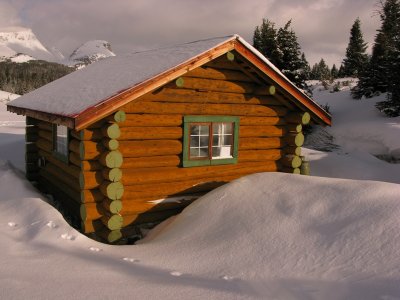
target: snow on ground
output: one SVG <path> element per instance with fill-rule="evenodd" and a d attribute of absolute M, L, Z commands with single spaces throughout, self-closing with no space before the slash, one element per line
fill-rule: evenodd
<path fill-rule="evenodd" d="M 366 133 L 353 131 L 346 141 L 346 134 L 333 127 L 329 132 L 342 135 L 336 142 L 345 141 L 338 151 L 327 153 L 307 149 L 314 177 L 274 173 L 256 174 L 242 178 L 213 191 L 186 208 L 183 213 L 162 223 L 136 246 L 112 246 L 95 242 L 80 234 L 68 225 L 59 213 L 46 202 L 46 198 L 35 190 L 11 164 L 4 161 L 0 163 L 0 293 L 0 299 L 81 299 L 106 299 L 119 297 L 125 299 L 314 299 L 337 299 L 400 300 L 400 185 L 380 180 L 395 182 L 399 174 L 390 169 L 396 166 L 376 159 L 369 152 L 376 148 L 368 145 L 361 149 L 351 147 Z M 363 122 L 357 115 L 362 112 L 361 103 L 346 99 L 348 92 L 332 93 L 315 93 L 317 101 L 329 100 L 335 126 L 347 121 L 343 115 L 346 104 L 351 107 L 354 119 Z M 368 166 L 377 181 L 338 179 L 327 177 L 343 177 L 364 178 Z M 18 135 L 23 145 L 23 137 L 17 126 L 0 126 L 0 130 Z M 379 123 L 398 122 L 398 120 L 384 118 L 378 114 L 375 119 Z M 397 143 L 384 140 L 389 149 L 395 149 Z M 10 142 L 0 137 L 1 150 Z M 17 155 L 10 158 L 12 164 L 18 163 Z M 15 115 L 3 115 L 7 120 Z M 0 160 L 4 154 L 0 149 Z"/>

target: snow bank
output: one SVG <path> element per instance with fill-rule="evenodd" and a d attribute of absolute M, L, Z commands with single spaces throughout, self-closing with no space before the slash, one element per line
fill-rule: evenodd
<path fill-rule="evenodd" d="M 0 168 L 0 189 L 6 193 L 0 194 L 0 233 L 2 237 L 0 264 L 0 296 L 7 299 L 36 298 L 57 298 L 61 299 L 82 298 L 93 299 L 113 297 L 133 297 L 140 299 L 349 299 L 400 299 L 400 218 L 399 185 L 386 183 L 332 179 L 273 173 L 256 174 L 239 179 L 210 193 L 186 208 L 182 214 L 162 224 L 139 245 L 118 247 L 100 244 L 90 240 L 69 227 L 58 212 L 46 203 L 36 191 L 7 165 L 3 164 Z"/>

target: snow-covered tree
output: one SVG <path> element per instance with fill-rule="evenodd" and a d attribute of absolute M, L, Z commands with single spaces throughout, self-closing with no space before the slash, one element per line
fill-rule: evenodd
<path fill-rule="evenodd" d="M 353 97 L 360 98 L 363 96 L 370 97 L 379 92 L 388 92 L 387 100 L 380 103 L 376 106 L 383 112 L 390 116 L 396 116 L 400 115 L 400 28 L 400 0 L 387 0 L 381 3 L 382 7 L 379 13 L 382 24 L 375 38 L 371 59 L 365 72 L 361 74 L 359 82 L 353 93 Z"/>
<path fill-rule="evenodd" d="M 331 74 L 331 76 L 333 79 L 338 78 L 339 72 L 339 71 L 336 66 L 334 63 L 330 72 Z"/>
<path fill-rule="evenodd" d="M 267 19 L 263 19 L 262 25 L 256 27 L 253 36 L 253 46 L 261 52 L 265 56 L 289 78 L 294 84 L 303 89 L 307 89 L 307 86 L 305 82 L 308 78 L 309 66 L 304 55 L 302 57 L 301 48 L 298 42 L 297 37 L 291 25 L 291 20 L 286 23 L 284 27 L 277 29 L 275 28 L 275 24 Z"/>
<path fill-rule="evenodd" d="M 350 32 L 350 36 L 349 43 L 346 50 L 346 56 L 343 61 L 343 75 L 346 76 L 358 77 L 366 67 L 368 61 L 368 57 L 366 53 L 367 45 L 364 41 L 362 32 L 361 31 L 361 23 L 359 18 L 357 18 L 352 27 Z"/>

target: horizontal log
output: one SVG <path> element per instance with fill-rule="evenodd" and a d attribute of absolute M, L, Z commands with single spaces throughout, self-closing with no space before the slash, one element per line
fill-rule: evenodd
<path fill-rule="evenodd" d="M 149 212 L 136 215 L 125 215 L 123 221 L 123 227 L 126 227 L 132 225 L 137 225 L 145 223 L 155 223 L 160 222 L 164 220 L 181 212 L 182 208 L 166 210 L 161 211 Z"/>
<path fill-rule="evenodd" d="M 311 118 L 310 114 L 307 112 L 293 112 L 291 113 L 290 113 L 285 116 L 285 120 L 289 123 L 292 123 L 306 125 L 310 122 Z"/>
<path fill-rule="evenodd" d="M 236 70 L 240 71 L 241 69 L 237 63 L 226 60 L 228 59 L 222 58 L 218 58 L 220 59 L 216 59 L 209 62 L 204 66 L 209 67 L 210 67 L 218 69 L 232 70 Z"/>
<path fill-rule="evenodd" d="M 230 93 L 207 91 L 203 91 L 188 89 L 168 88 L 164 88 L 160 91 L 146 94 L 139 99 L 139 101 L 146 101 L 169 102 L 185 103 L 218 104 L 252 104 L 275 105 L 282 105 L 282 102 L 274 97 L 249 94 L 242 94 Z"/>
<path fill-rule="evenodd" d="M 300 167 L 302 163 L 302 161 L 299 156 L 293 155 L 286 155 L 281 158 L 280 162 L 283 166 L 295 169 Z"/>
<path fill-rule="evenodd" d="M 92 141 L 97 141 L 102 139 L 103 137 L 103 135 L 100 129 L 84 129 L 79 131 L 71 130 L 71 136 L 79 140 Z"/>
<path fill-rule="evenodd" d="M 158 182 L 157 184 L 151 183 L 146 183 L 127 186 L 124 187 L 124 191 L 123 204 L 130 201 L 141 202 L 145 202 L 152 200 L 162 199 L 181 196 L 184 195 L 190 195 L 208 192 L 234 179 L 241 177 L 241 174 L 237 174 L 229 176 L 221 175 L 212 178 L 196 179 L 185 179 L 178 181 L 171 180 L 171 182 L 165 179 L 163 182 Z"/>
<path fill-rule="evenodd" d="M 108 229 L 113 230 L 118 230 L 122 228 L 123 224 L 123 218 L 122 216 L 117 214 L 112 214 L 114 215 L 108 215 L 101 217 L 101 220 L 102 222 Z"/>
<path fill-rule="evenodd" d="M 54 127 L 55 126 L 51 123 L 46 122 L 42 121 L 38 122 L 37 126 L 38 128 L 43 130 L 52 132 L 52 131 Z"/>
<path fill-rule="evenodd" d="M 25 146 L 25 152 L 28 153 L 34 153 L 38 151 L 38 147 L 37 147 L 36 143 L 26 143 Z"/>
<path fill-rule="evenodd" d="M 26 124 L 26 125 L 30 125 L 35 126 L 33 125 L 38 125 L 39 122 L 43 122 L 39 120 L 32 117 L 26 116 L 25 120 Z"/>
<path fill-rule="evenodd" d="M 183 121 L 183 117 L 180 115 L 161 115 L 143 114 L 145 115 L 139 114 L 126 114 L 126 121 L 119 123 L 120 129 L 124 127 L 162 127 L 160 126 L 167 127 L 178 127 L 182 125 Z"/>
<path fill-rule="evenodd" d="M 120 123 L 125 121 L 126 119 L 126 115 L 124 111 L 120 110 L 105 118 L 108 122 L 112 122 Z"/>
<path fill-rule="evenodd" d="M 277 149 L 282 148 L 286 144 L 284 140 L 278 137 L 274 137 L 270 138 L 240 138 L 239 141 L 239 151 L 244 150 L 260 150 L 273 149 Z"/>
<path fill-rule="evenodd" d="M 189 200 L 191 201 L 175 202 L 166 201 L 160 203 L 150 202 L 124 201 L 124 207 L 120 213 L 122 216 L 139 215 L 139 214 L 155 212 L 169 210 L 174 209 L 178 209 L 182 210 L 193 202 L 195 200 Z"/>
<path fill-rule="evenodd" d="M 283 153 L 284 152 L 280 149 L 270 149 L 266 150 L 243 150 L 239 152 L 239 156 L 238 159 L 239 163 L 243 162 L 268 161 L 273 161 L 278 160 L 282 157 Z"/>
<path fill-rule="evenodd" d="M 105 180 L 109 181 L 114 182 L 120 181 L 122 177 L 122 173 L 121 169 L 117 168 L 111 168 L 113 169 L 106 168 L 102 170 L 102 176 Z"/>
<path fill-rule="evenodd" d="M 210 104 L 206 105 L 197 103 L 173 103 L 151 102 L 140 102 L 142 103 L 131 102 L 124 107 L 125 111 L 132 113 L 145 113 L 160 114 L 164 115 L 167 114 L 190 115 L 220 115 L 243 116 L 264 116 L 268 117 L 284 116 L 287 112 L 287 108 L 280 106 L 273 106 L 269 107 L 262 105 L 231 104 Z"/>
<path fill-rule="evenodd" d="M 121 167 L 123 169 L 144 168 L 159 167 L 163 167 L 178 166 L 181 164 L 181 160 L 179 155 L 167 155 L 165 156 L 157 156 L 141 157 L 125 158 Z"/>
<path fill-rule="evenodd" d="M 209 79 L 220 80 L 234 81 L 253 82 L 253 80 L 245 74 L 243 72 L 232 70 L 224 70 L 208 67 L 199 67 L 185 74 L 185 77 L 192 77 Z"/>
<path fill-rule="evenodd" d="M 122 127 L 121 130 L 121 134 L 119 140 L 144 140 L 165 139 L 178 139 L 182 138 L 182 131 L 183 131 L 181 127 Z"/>
<path fill-rule="evenodd" d="M 240 126 L 239 130 L 239 134 L 240 138 L 245 137 L 245 138 L 250 137 L 283 137 L 286 132 L 286 130 L 284 126 Z"/>
<path fill-rule="evenodd" d="M 110 168 L 120 168 L 123 162 L 123 156 L 121 152 L 116 150 L 112 151 L 104 152 L 100 155 L 99 162 L 104 166 Z"/>
<path fill-rule="evenodd" d="M 79 203 L 79 200 L 80 196 L 79 192 L 74 189 L 73 189 L 67 184 L 61 181 L 53 174 L 42 168 L 39 172 L 40 176 L 46 179 L 48 182 L 47 189 L 49 185 L 56 187 L 61 190 L 71 198 L 75 203 Z"/>
<path fill-rule="evenodd" d="M 99 189 L 93 189 L 89 190 L 82 190 L 80 193 L 80 202 L 83 203 L 101 202 L 104 201 L 105 197 L 101 192 Z"/>
<path fill-rule="evenodd" d="M 214 80 L 199 78 L 193 78 L 184 76 L 179 79 L 183 79 L 183 83 L 181 88 L 190 89 L 194 89 L 220 92 L 237 93 L 244 94 L 242 93 L 250 94 L 254 92 L 256 85 L 252 83 L 246 82 L 218 80 Z"/>
<path fill-rule="evenodd" d="M 120 200 L 122 197 L 124 193 L 124 187 L 122 183 L 120 182 L 114 182 L 104 181 L 100 188 L 101 193 L 106 197 L 112 200 Z"/>
<path fill-rule="evenodd" d="M 69 150 L 75 153 L 79 154 L 80 160 L 98 160 L 101 154 L 102 153 L 106 151 L 106 149 L 101 142 L 85 141 L 80 141 L 76 139 L 71 139 L 69 143 Z"/>
<path fill-rule="evenodd" d="M 96 219 L 98 220 L 92 220 L 82 221 L 81 224 L 81 231 L 86 234 L 95 232 L 97 233 L 105 231 L 107 229 L 103 224 L 100 219 Z"/>
<path fill-rule="evenodd" d="M 62 209 L 68 214 L 72 216 L 79 216 L 79 203 L 76 202 L 74 198 L 71 197 L 68 193 L 70 189 L 64 189 L 62 185 L 56 184 L 52 181 L 50 181 L 54 176 L 48 175 L 50 176 L 44 175 L 45 171 L 41 169 L 41 175 L 39 178 L 39 185 L 40 189 L 46 193 L 53 195 L 54 199 L 61 205 Z"/>
<path fill-rule="evenodd" d="M 50 153 L 51 152 L 53 151 L 53 146 L 52 142 L 42 138 L 38 138 L 35 144 L 40 149 Z"/>
<path fill-rule="evenodd" d="M 25 133 L 28 134 L 37 134 L 39 130 L 40 129 L 36 126 L 29 126 L 25 127 Z"/>
<path fill-rule="evenodd" d="M 182 153 L 182 143 L 177 140 L 146 140 L 144 141 L 120 141 L 120 145 L 119 149 L 122 154 L 123 158 L 136 157 L 156 156 L 167 155 L 176 155 Z"/>
<path fill-rule="evenodd" d="M 275 117 L 251 117 L 241 116 L 240 119 L 240 123 L 239 121 L 240 126 L 259 126 L 278 125 L 285 125 L 286 123 L 284 119 L 283 118 Z"/>
<path fill-rule="evenodd" d="M 101 171 L 97 171 L 93 172 L 89 171 L 82 171 L 84 172 L 80 172 L 79 179 L 79 183 L 80 187 L 82 190 L 87 189 L 93 189 L 98 187 L 103 183 L 104 179 L 104 178 Z"/>
<path fill-rule="evenodd" d="M 85 203 L 80 205 L 80 217 L 82 221 L 93 220 L 99 219 L 105 214 L 105 210 L 102 205 L 101 203 Z"/>
<path fill-rule="evenodd" d="M 303 134 L 302 133 L 299 133 L 295 134 L 289 134 L 285 136 L 285 140 L 288 145 L 291 146 L 301 147 L 304 143 L 304 139 L 305 139 Z"/>
<path fill-rule="evenodd" d="M 40 137 L 47 140 L 51 142 L 53 141 L 53 133 L 49 131 L 41 130 L 39 130 L 38 133 L 38 137 Z"/>
<path fill-rule="evenodd" d="M 25 153 L 25 162 L 28 163 L 37 163 L 39 158 L 39 156 L 37 152 L 35 153 Z"/>
<path fill-rule="evenodd" d="M 104 137 L 107 137 L 111 139 L 118 139 L 120 135 L 120 129 L 117 123 L 111 123 L 113 124 L 108 124 L 100 129 Z"/>
<path fill-rule="evenodd" d="M 53 156 L 53 155 L 42 150 L 38 151 L 39 156 L 46 158 L 45 159 L 45 160 L 56 166 L 62 172 L 64 172 L 76 179 L 79 179 L 81 169 L 76 166 L 71 164 L 67 164 Z"/>
<path fill-rule="evenodd" d="M 47 163 L 42 169 L 46 170 L 47 172 L 66 185 L 71 189 L 79 193 L 81 191 L 79 183 L 79 179 L 73 177 L 65 172 L 60 168 L 50 163 Z"/>
<path fill-rule="evenodd" d="M 79 154 L 72 152 L 70 152 L 69 157 L 69 161 L 74 165 L 78 167 L 83 171 L 97 171 L 103 169 L 103 167 L 98 160 L 81 160 L 81 157 L 80 159 Z"/>
<path fill-rule="evenodd" d="M 220 165 L 191 168 L 184 168 L 170 167 L 146 169 L 128 169 L 124 170 L 124 175 L 121 181 L 125 186 L 148 183 L 156 183 L 165 182 L 167 177 L 170 182 L 191 179 L 206 179 L 221 176 L 227 176 L 249 172 L 256 173 L 256 172 L 273 171 L 277 171 L 277 165 L 275 161 L 266 161 L 261 164 L 259 163 L 245 163 L 233 165 Z"/>
<path fill-rule="evenodd" d="M 25 142 L 28 143 L 35 142 L 38 138 L 39 137 L 38 134 L 34 133 L 35 134 L 25 134 Z"/>

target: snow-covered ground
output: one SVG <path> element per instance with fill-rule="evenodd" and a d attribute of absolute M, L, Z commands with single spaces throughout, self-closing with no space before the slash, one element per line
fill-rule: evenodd
<path fill-rule="evenodd" d="M 4 160 L 4 149 L 19 151 L 17 147 L 23 148 L 23 131 L 15 115 L 1 114 L 0 133 L 13 134 L 19 138 L 20 145 L 9 144 L 11 140 L 0 138 L 0 213 L 0 299 L 108 299 L 112 298 L 135 299 L 334 299 L 399 300 L 400 295 L 400 165 L 380 161 L 371 154 L 396 153 L 400 136 L 399 119 L 386 119 L 372 109 L 375 99 L 360 101 L 349 100 L 348 90 L 336 93 L 314 91 L 314 98 L 321 104 L 329 103 L 335 125 L 327 131 L 335 136 L 339 149 L 328 153 L 304 149 L 312 167 L 312 176 L 266 173 L 244 177 L 213 191 L 186 208 L 183 213 L 159 225 L 137 246 L 114 246 L 101 244 L 87 238 L 69 226 L 58 212 L 23 177 L 23 173 L 14 167 L 20 163 L 20 153 L 10 151 L 9 163 Z M 354 178 L 353 180 L 328 177 Z M 385 147 L 377 147 L 378 142 Z"/>

